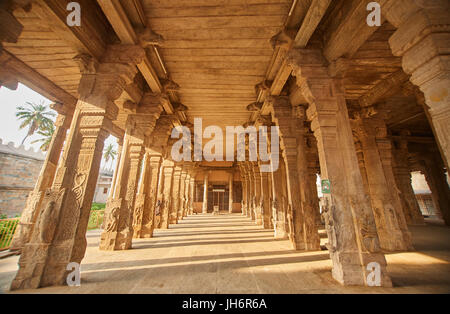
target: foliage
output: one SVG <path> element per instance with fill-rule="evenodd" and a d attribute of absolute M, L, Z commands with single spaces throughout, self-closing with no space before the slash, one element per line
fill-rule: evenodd
<path fill-rule="evenodd" d="M 52 111 L 42 102 L 39 104 L 34 103 L 26 102 L 26 106 L 18 106 L 17 109 L 16 116 L 21 122 L 19 129 L 24 129 L 22 128 L 28 127 L 28 132 L 21 144 L 23 144 L 28 137 L 33 135 L 36 131 L 50 129 L 54 122 L 51 118 L 55 116 L 55 113 Z"/>
<path fill-rule="evenodd" d="M 114 149 L 114 145 L 113 144 L 109 144 L 107 148 L 106 147 L 103 153 L 103 157 L 106 163 L 108 163 L 111 159 L 111 163 L 115 160 L 117 153 L 118 152 Z"/>
<path fill-rule="evenodd" d="M 51 124 L 50 127 L 40 130 L 36 133 L 42 136 L 42 138 L 32 141 L 31 144 L 37 143 L 41 143 L 40 149 L 45 152 L 49 149 L 50 144 L 52 140 L 55 129 L 53 124 Z"/>

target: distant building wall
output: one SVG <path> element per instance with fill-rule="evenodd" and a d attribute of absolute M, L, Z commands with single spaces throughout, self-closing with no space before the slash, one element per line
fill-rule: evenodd
<path fill-rule="evenodd" d="M 106 203 L 110 192 L 112 181 L 113 176 L 113 172 L 109 170 L 102 169 L 100 172 L 97 183 L 96 190 L 94 196 L 93 202 L 98 203 Z"/>
<path fill-rule="evenodd" d="M 22 146 L 16 148 L 12 142 L 4 146 L 0 138 L 0 214 L 5 214 L 9 217 L 20 215 L 26 203 L 28 195 L 33 189 L 36 181 L 38 177 L 45 158 L 44 154 L 39 152 L 35 153 L 32 149 L 27 150 Z"/>

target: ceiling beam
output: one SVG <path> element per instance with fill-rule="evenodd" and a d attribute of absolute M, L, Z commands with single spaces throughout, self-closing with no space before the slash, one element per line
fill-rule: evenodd
<path fill-rule="evenodd" d="M 366 0 L 345 0 L 350 2 L 350 4 L 345 6 L 346 10 L 342 15 L 340 23 L 333 29 L 328 30 L 329 34 L 325 37 L 330 39 L 325 44 L 323 51 L 325 58 L 330 62 L 336 61 L 340 57 L 351 58 L 379 27 L 370 27 L 367 23 L 367 16 L 371 12 L 367 11 L 367 4 L 372 1 Z M 378 0 L 377 2 L 383 7 L 388 0 Z M 386 19 L 382 14 L 382 25 Z"/>
<path fill-rule="evenodd" d="M 2 70 L 12 73 L 17 80 L 47 98 L 55 102 L 59 102 L 70 111 L 74 108 L 77 101 L 76 98 L 30 67 L 18 59 L 7 51 L 3 51 L 0 55 L 0 63 Z"/>
<path fill-rule="evenodd" d="M 103 12 L 109 21 L 117 35 L 123 44 L 127 44 L 134 45 L 139 44 L 139 39 L 122 6 L 119 0 L 97 0 Z M 147 57 L 145 57 L 143 62 L 137 65 L 138 68 L 147 82 L 151 90 L 159 93 L 163 92 L 163 88 L 156 73 Z M 170 102 L 168 102 L 163 106 L 167 114 L 173 114 L 174 112 L 173 108 Z"/>

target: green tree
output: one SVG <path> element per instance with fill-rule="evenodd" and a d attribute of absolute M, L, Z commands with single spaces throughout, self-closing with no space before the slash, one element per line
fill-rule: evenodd
<path fill-rule="evenodd" d="M 45 152 L 48 150 L 54 134 L 55 128 L 53 124 L 52 124 L 44 129 L 37 130 L 37 134 L 38 134 L 42 136 L 42 138 L 32 141 L 31 144 L 37 143 L 41 143 L 40 149 Z"/>
<path fill-rule="evenodd" d="M 22 122 L 19 128 L 23 129 L 28 126 L 28 132 L 22 142 L 23 145 L 25 141 L 28 137 L 33 135 L 36 131 L 41 130 L 50 129 L 54 122 L 51 118 L 55 116 L 55 113 L 50 110 L 43 102 L 40 104 L 26 102 L 26 106 L 18 106 L 17 108 L 16 117 Z"/>
<path fill-rule="evenodd" d="M 117 153 L 117 152 L 115 149 L 113 144 L 109 144 L 107 148 L 104 149 L 104 152 L 103 157 L 106 163 L 108 163 L 111 159 L 111 167 L 112 169 L 112 164 L 116 157 Z"/>

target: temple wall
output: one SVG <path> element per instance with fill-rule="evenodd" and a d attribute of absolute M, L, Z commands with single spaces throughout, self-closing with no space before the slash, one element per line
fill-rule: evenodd
<path fill-rule="evenodd" d="M 44 155 L 40 153 L 36 153 L 32 150 L 25 150 L 23 146 L 16 148 L 11 142 L 7 145 L 3 145 L 0 139 L 0 214 L 5 214 L 9 217 L 13 217 L 21 213 L 25 205 L 28 195 L 33 189 L 40 172 L 44 159 Z"/>

